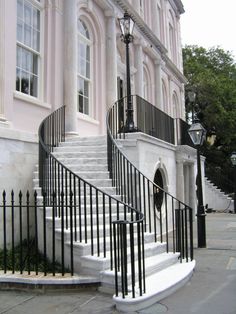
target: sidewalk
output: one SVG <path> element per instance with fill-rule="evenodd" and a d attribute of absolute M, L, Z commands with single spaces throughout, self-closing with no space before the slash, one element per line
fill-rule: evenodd
<path fill-rule="evenodd" d="M 186 314 L 190 313 L 213 314 L 236 314 L 236 215 L 232 214 L 218 213 L 213 213 L 206 216 L 207 249 L 197 249 L 197 242 L 195 238 L 195 250 L 196 268 L 193 276 L 190 282 L 184 287 L 171 296 L 161 301 L 163 313 L 174 314 Z M 194 234 L 196 238 L 196 230 Z"/>
<path fill-rule="evenodd" d="M 178 314 L 188 314 L 192 313 L 203 314 L 236 314 L 236 215 L 232 214 L 219 214 L 213 213 L 206 216 L 207 242 L 207 249 L 195 249 L 195 257 L 197 264 L 193 277 L 188 284 L 174 294 L 149 308 L 139 312 L 139 314 L 153 314 L 157 313 Z M 55 313 L 60 314 L 80 313 L 87 314 L 107 314 L 118 313 L 113 306 L 111 296 L 105 295 L 89 288 L 87 290 L 75 291 L 57 291 L 53 293 L 41 294 L 34 292 L 4 291 L 0 291 L 0 314 L 6 313 L 9 314 L 51 314 Z M 195 238 L 195 247 L 197 246 Z M 196 237 L 196 230 L 194 234 Z"/>

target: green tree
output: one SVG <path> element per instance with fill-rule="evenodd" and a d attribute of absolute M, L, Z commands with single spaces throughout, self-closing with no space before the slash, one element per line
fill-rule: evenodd
<path fill-rule="evenodd" d="M 232 170 L 229 158 L 232 151 L 236 151 L 236 65 L 233 57 L 231 53 L 218 47 L 207 49 L 197 46 L 184 46 L 183 51 L 184 74 L 189 82 L 185 88 L 186 112 L 191 112 L 192 106 L 188 99 L 189 91 L 194 91 L 196 95 L 195 103 L 198 107 L 198 117 L 201 122 L 209 133 L 214 130 L 216 134 L 216 140 L 214 145 L 204 144 L 203 152 L 206 157 L 208 165 L 213 168 L 219 167 L 222 173 L 228 173 L 232 181 Z"/>

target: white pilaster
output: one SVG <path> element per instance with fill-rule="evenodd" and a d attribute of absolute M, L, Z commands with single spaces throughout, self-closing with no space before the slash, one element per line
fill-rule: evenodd
<path fill-rule="evenodd" d="M 76 0 L 67 0 L 63 1 L 64 7 L 63 6 L 64 18 L 64 65 L 63 86 L 64 104 L 66 107 L 66 126 L 65 124 L 67 134 L 73 134 L 77 132 L 77 9 Z"/>
<path fill-rule="evenodd" d="M 144 97 L 143 92 L 144 92 L 143 87 L 143 49 L 140 40 L 135 40 L 134 43 L 134 64 L 136 69 L 135 78 L 135 94 L 141 96 L 139 97 Z"/>
<path fill-rule="evenodd" d="M 151 3 L 151 7 L 152 23 L 152 29 L 154 33 L 157 37 L 159 37 L 158 35 L 160 32 L 160 30 L 158 30 L 159 25 L 158 20 L 157 3 L 157 1 L 156 0 L 152 0 Z"/>
<path fill-rule="evenodd" d="M 179 160 L 177 160 L 176 165 L 176 195 L 177 199 L 183 202 L 184 202 L 184 174 L 183 161 Z"/>
<path fill-rule="evenodd" d="M 156 80 L 155 89 L 155 106 L 162 110 L 164 109 L 163 107 L 162 98 L 163 100 L 162 93 L 162 86 L 161 69 L 161 62 L 160 60 L 156 60 L 155 63 L 155 82 Z"/>
<path fill-rule="evenodd" d="M 106 90 L 106 98 L 107 108 L 109 107 L 117 101 L 117 55 L 116 34 L 116 23 L 115 16 L 110 12 L 106 12 L 107 19 L 106 30 Z"/>

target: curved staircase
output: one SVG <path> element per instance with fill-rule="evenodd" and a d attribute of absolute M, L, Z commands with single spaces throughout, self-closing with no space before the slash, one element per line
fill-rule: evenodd
<path fill-rule="evenodd" d="M 173 292 L 187 281 L 192 274 L 195 264 L 193 259 L 192 234 L 192 211 L 187 206 L 165 192 L 163 209 L 159 210 L 155 208 L 153 197 L 159 188 L 141 174 L 126 159 L 119 151 L 115 138 L 108 140 L 108 156 L 107 152 L 107 138 L 103 136 L 82 138 L 78 137 L 69 138 L 65 140 L 63 131 L 52 141 L 52 134 L 58 134 L 58 125 L 63 125 L 64 117 L 58 116 L 58 110 L 55 118 L 46 119 L 41 126 L 41 150 L 39 170 L 35 172 L 35 188 L 42 191 L 42 197 L 47 202 L 47 206 L 42 208 L 41 223 L 45 223 L 45 235 L 39 235 L 39 240 L 41 251 L 47 242 L 47 254 L 62 263 L 64 268 L 73 268 L 73 272 L 91 277 L 91 282 L 99 282 L 102 290 L 114 294 L 114 301 L 118 309 L 125 312 L 138 310 L 147 307 Z M 53 119 L 61 119 L 59 123 L 52 123 Z M 45 130 L 51 130 L 50 135 L 46 135 Z M 55 212 L 55 203 L 60 208 Z M 170 214 L 167 207 L 170 206 Z"/>

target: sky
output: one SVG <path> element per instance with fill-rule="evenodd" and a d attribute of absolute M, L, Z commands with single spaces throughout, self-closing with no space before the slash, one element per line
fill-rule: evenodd
<path fill-rule="evenodd" d="M 236 61 L 236 0 L 182 0 L 183 6 L 184 4 L 185 13 L 181 15 L 181 28 L 182 44 L 195 45 L 202 46 L 206 48 L 219 46 L 225 50 L 232 52 L 232 53 Z"/>

